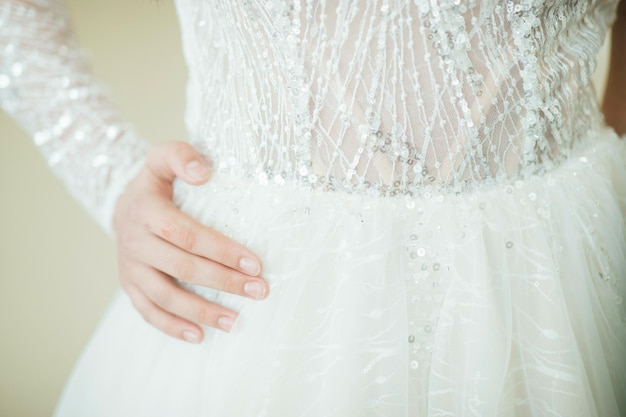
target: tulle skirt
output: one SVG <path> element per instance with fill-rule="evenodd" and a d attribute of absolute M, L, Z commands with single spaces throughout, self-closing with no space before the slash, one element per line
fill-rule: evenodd
<path fill-rule="evenodd" d="M 198 287 L 191 290 L 240 312 L 231 334 L 208 328 L 203 343 L 194 345 L 170 338 L 145 323 L 122 292 L 117 295 L 73 372 L 56 412 L 57 417 L 166 417 L 260 417 L 333 416 L 350 417 L 521 416 L 614 417 L 626 415 L 626 223 L 626 144 L 607 130 L 578 151 L 577 155 L 546 174 L 465 194 L 411 198 L 403 196 L 385 198 L 344 193 L 305 190 L 295 185 L 266 185 L 217 174 L 202 188 L 177 184 L 175 196 L 180 207 L 204 223 L 247 245 L 264 260 L 264 276 L 272 286 L 269 298 L 259 302 Z"/>

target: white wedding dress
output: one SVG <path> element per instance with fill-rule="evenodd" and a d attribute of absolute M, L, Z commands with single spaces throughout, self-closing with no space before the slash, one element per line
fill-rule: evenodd
<path fill-rule="evenodd" d="M 252 248 L 263 259 L 272 294 L 261 303 L 203 288 L 189 289 L 241 312 L 231 334 L 208 328 L 203 343 L 194 346 L 168 337 L 144 322 L 122 292 L 117 296 L 78 363 L 55 413 L 59 417 L 165 417 L 360 417 L 519 416 L 615 417 L 626 414 L 626 144 L 604 125 L 590 81 L 598 51 L 615 16 L 617 0 L 177 0 L 184 50 L 189 67 L 187 123 L 191 143 L 214 161 L 215 173 L 206 186 L 175 185 L 175 201 L 184 211 Z M 61 6 L 50 0 L 5 0 L 0 3 L 0 96 L 5 109 L 19 119 L 74 195 L 108 228 L 115 200 L 143 161 L 146 146 L 121 119 L 89 72 L 70 32 Z"/>

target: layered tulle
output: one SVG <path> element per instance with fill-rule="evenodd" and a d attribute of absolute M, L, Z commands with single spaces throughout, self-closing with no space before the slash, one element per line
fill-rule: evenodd
<path fill-rule="evenodd" d="M 143 321 L 122 292 L 116 298 L 76 368 L 57 411 L 57 416 L 162 416 L 243 417 L 348 416 L 352 417 L 519 416 L 615 417 L 626 414 L 626 313 L 623 301 L 626 290 L 626 144 L 605 131 L 569 160 L 547 173 L 462 195 L 435 195 L 426 198 L 382 197 L 307 190 L 295 185 L 261 185 L 253 181 L 216 174 L 206 186 L 196 188 L 177 183 L 176 200 L 181 208 L 206 224 L 246 244 L 262 258 L 272 294 L 262 302 L 201 288 L 192 290 L 241 312 L 231 335 L 209 328 L 201 345 L 192 345 L 167 337 Z"/>

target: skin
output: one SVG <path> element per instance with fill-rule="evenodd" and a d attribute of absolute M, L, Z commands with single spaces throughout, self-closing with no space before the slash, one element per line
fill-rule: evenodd
<path fill-rule="evenodd" d="M 625 74 L 626 68 L 626 0 L 622 0 L 619 5 L 617 19 L 613 27 L 612 37 L 611 60 L 607 85 L 603 106 L 606 122 L 615 129 L 618 134 L 622 135 L 626 135 L 626 78 Z"/>
<path fill-rule="evenodd" d="M 188 144 L 180 142 L 172 142 L 152 148 L 145 165 L 117 202 L 114 218 L 114 228 L 118 245 L 118 260 L 121 286 L 126 291 L 135 307 L 148 323 L 170 335 L 194 343 L 200 342 L 203 337 L 202 325 L 213 327 L 229 332 L 238 314 L 181 288 L 173 277 L 189 283 L 204 286 L 254 299 L 262 299 L 268 296 L 269 287 L 261 277 L 262 263 L 258 256 L 240 244 L 199 223 L 176 208 L 172 202 L 172 182 L 177 177 L 193 185 L 205 183 L 209 179 L 210 172 L 201 156 Z"/>
<path fill-rule="evenodd" d="M 269 287 L 261 277 L 262 263 L 259 257 L 243 246 L 194 220 L 177 209 L 172 202 L 172 183 L 176 176 L 191 184 L 200 185 L 208 180 L 209 172 L 203 159 L 190 145 L 178 141 L 155 147 L 150 153 L 146 164 L 140 173 L 129 185 L 117 203 L 114 220 L 118 249 L 120 281 L 134 305 L 147 322 L 169 335 L 194 343 L 200 342 L 204 336 L 200 324 L 229 331 L 238 314 L 182 289 L 174 278 L 255 299 L 264 299 L 269 293 Z M 606 122 L 621 135 L 626 134 L 626 77 L 622 75 L 626 67 L 626 0 L 619 4 L 618 17 L 613 30 L 610 72 L 603 106 Z M 247 284 L 257 284 L 258 291 L 246 294 Z"/>

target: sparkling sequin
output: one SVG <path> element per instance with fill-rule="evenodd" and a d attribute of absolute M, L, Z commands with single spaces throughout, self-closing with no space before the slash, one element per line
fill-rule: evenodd
<path fill-rule="evenodd" d="M 195 132 L 195 143 L 214 159 L 229 161 L 220 171 L 280 184 L 293 182 L 323 190 L 386 196 L 407 195 L 406 208 L 415 208 L 415 197 L 429 198 L 509 181 L 519 187 L 527 176 L 539 173 L 563 161 L 599 120 L 594 90 L 590 86 L 545 88 L 538 79 L 578 80 L 594 66 L 595 54 L 583 48 L 555 53 L 539 47 L 550 35 L 540 29 L 540 22 L 576 44 L 602 42 L 602 33 L 572 30 L 583 25 L 585 2 L 576 2 L 557 13 L 533 0 L 489 2 L 442 0 L 436 2 L 376 1 L 368 8 L 353 0 L 336 3 L 296 2 L 289 4 L 277 0 L 259 3 L 246 2 L 243 21 L 236 7 L 213 8 L 208 4 L 198 4 L 193 16 L 182 16 L 193 21 L 186 40 L 203 52 L 200 64 L 191 69 L 190 101 L 201 105 L 188 109 L 188 120 Z M 270 32 L 261 29 L 266 16 L 278 16 Z M 217 82 L 200 82 L 205 66 Z M 336 6 L 348 20 L 337 20 Z M 558 16 L 568 16 L 569 31 Z M 569 61 L 582 62 L 581 66 L 563 66 Z M 397 51 L 388 54 L 388 45 L 398 45 Z M 520 119 L 514 122 L 507 115 L 514 113 Z M 506 22 L 505 29 L 490 22 Z M 201 37 L 213 42 L 196 44 Z M 357 87 L 362 94 L 347 94 Z M 484 16 L 480 26 L 475 16 Z M 211 66 L 217 60 L 225 65 Z M 232 97 L 233 90 L 242 96 Z"/>
<path fill-rule="evenodd" d="M 10 84 L 10 79 L 8 76 L 4 74 L 0 74 L 0 89 L 2 89 L 7 88 Z"/>
<path fill-rule="evenodd" d="M 118 196 L 143 163 L 148 145 L 136 135 L 130 127 L 123 122 L 107 93 L 88 70 L 88 63 L 83 52 L 77 45 L 61 2 L 26 2 L 10 0 L 0 3 L 0 102 L 4 110 L 16 118 L 23 127 L 31 134 L 50 166 L 63 180 L 71 192 L 105 228 L 110 229 L 114 204 Z"/>

